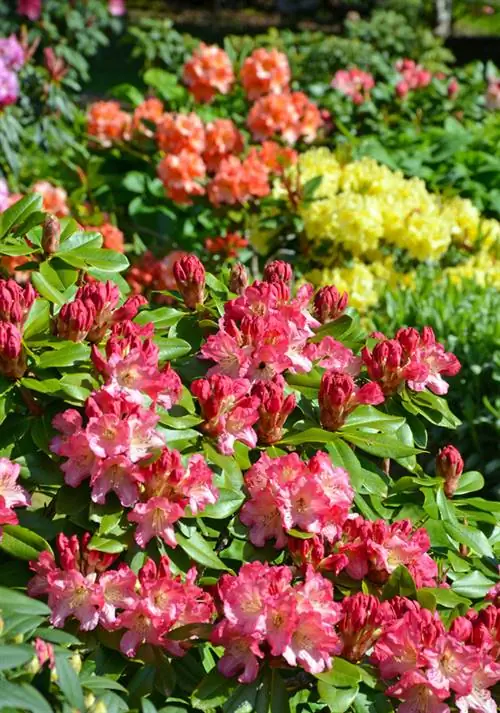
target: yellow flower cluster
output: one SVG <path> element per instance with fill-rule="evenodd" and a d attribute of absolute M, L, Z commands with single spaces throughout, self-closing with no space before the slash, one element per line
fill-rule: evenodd
<path fill-rule="evenodd" d="M 466 261 L 446 271 L 457 280 L 471 276 L 481 283 L 497 284 L 500 280 L 499 270 L 492 254 L 500 241 L 500 222 L 482 219 L 479 211 L 468 199 L 448 198 L 429 192 L 424 182 L 417 178 L 406 179 L 400 171 L 394 171 L 370 158 L 342 164 L 328 148 L 314 148 L 299 156 L 297 168 L 302 186 L 319 176 L 323 177 L 311 200 L 302 201 L 298 210 L 304 226 L 302 249 L 322 269 L 312 269 L 305 277 L 317 285 L 333 283 L 349 292 L 351 304 L 361 310 L 376 304 L 383 287 L 405 287 L 412 284 L 415 265 L 421 262 L 440 262 L 453 244 Z M 265 243 L 271 236 L 259 231 L 255 222 L 249 236 L 260 252 L 265 252 Z M 275 197 L 285 198 L 282 186 L 277 185 L 274 192 Z M 405 273 L 395 267 L 396 257 L 400 265 L 405 265 Z"/>
<path fill-rule="evenodd" d="M 457 198 L 447 199 L 428 191 L 423 181 L 417 178 L 406 179 L 401 172 L 392 170 L 369 157 L 342 165 L 327 148 L 317 148 L 307 152 L 300 157 L 298 165 L 303 184 L 317 176 L 322 176 L 322 181 L 315 196 L 317 200 L 304 202 L 300 210 L 307 238 L 314 252 L 323 256 L 324 262 L 336 264 L 339 254 L 345 253 L 372 262 L 373 251 L 394 247 L 405 251 L 413 259 L 418 261 L 439 260 L 453 243 L 462 246 L 473 246 L 481 235 L 499 230 L 499 224 L 494 221 L 481 221 L 480 213 L 469 200 Z"/>

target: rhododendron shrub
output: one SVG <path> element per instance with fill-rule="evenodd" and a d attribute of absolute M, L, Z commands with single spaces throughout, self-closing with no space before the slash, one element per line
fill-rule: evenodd
<path fill-rule="evenodd" d="M 178 252 L 168 265 L 148 257 L 128 282 L 120 275 L 129 265 L 124 253 L 105 247 L 106 231 L 83 230 L 69 217 L 41 214 L 43 196 L 35 191 L 2 213 L 0 254 L 29 258 L 29 273 L 22 284 L 14 279 L 0 279 L 0 527 L 0 556 L 4 587 L 24 588 L 41 617 L 29 631 L 0 632 L 10 647 L 19 633 L 36 639 L 15 649 L 19 667 L 37 657 L 21 674 L 52 701 L 60 688 L 81 709 L 94 672 L 133 706 L 224 712 L 245 710 L 305 713 L 369 710 L 493 713 L 500 672 L 500 626 L 497 521 L 500 507 L 476 494 L 484 486 L 481 474 L 467 470 L 453 440 L 458 422 L 444 400 L 461 363 L 430 329 L 401 328 L 394 334 L 366 334 L 346 292 L 331 284 L 318 290 L 296 279 L 292 265 L 280 260 L 268 263 L 257 279 L 240 263 L 215 275 L 195 255 Z M 430 423 L 449 430 L 449 441 L 429 467 L 426 429 Z M 81 640 L 82 675 L 70 666 L 76 634 Z M 160 304 L 138 293 L 145 283 L 162 291 Z M 145 279 L 153 265 L 155 285 Z"/>

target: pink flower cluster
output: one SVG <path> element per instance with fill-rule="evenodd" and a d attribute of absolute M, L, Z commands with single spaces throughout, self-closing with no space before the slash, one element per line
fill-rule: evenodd
<path fill-rule="evenodd" d="M 414 530 L 410 520 L 402 520 L 389 524 L 383 520 L 370 521 L 358 516 L 347 519 L 343 526 L 341 536 L 335 547 L 335 553 L 321 561 L 321 568 L 333 570 L 337 573 L 343 571 L 350 577 L 356 580 L 368 579 L 377 584 L 383 584 L 399 565 L 404 565 L 410 572 L 418 588 L 436 586 L 436 578 L 438 574 L 437 565 L 428 553 L 430 546 L 430 539 L 425 528 Z"/>
<path fill-rule="evenodd" d="M 361 105 L 370 98 L 370 91 L 374 88 L 375 84 L 373 75 L 358 68 L 353 68 L 349 70 L 338 70 L 335 74 L 330 86 L 336 89 L 341 93 L 351 98 L 354 104 Z"/>
<path fill-rule="evenodd" d="M 441 375 L 451 376 L 456 375 L 461 367 L 460 362 L 452 353 L 446 352 L 442 344 L 436 341 L 432 327 L 424 327 L 420 334 L 415 328 L 400 328 L 393 339 L 387 339 L 382 335 L 377 335 L 381 340 L 370 350 L 367 346 L 362 349 L 362 359 L 370 378 L 379 383 L 385 395 L 397 392 L 406 384 L 409 389 L 419 392 L 427 388 L 435 394 L 443 395 L 447 393 L 449 386 Z"/>
<path fill-rule="evenodd" d="M 348 473 L 342 468 L 334 467 L 329 456 L 323 452 L 318 452 L 306 463 L 295 453 L 272 459 L 266 453 L 245 473 L 245 483 L 249 496 L 240 513 L 240 520 L 249 527 L 249 539 L 257 546 L 263 546 L 268 539 L 274 539 L 276 548 L 286 547 L 288 530 L 295 529 L 322 536 L 330 542 L 336 541 L 342 533 L 342 529 L 347 519 L 354 495 Z"/>
<path fill-rule="evenodd" d="M 258 659 L 263 659 L 268 651 L 273 657 L 281 657 L 291 666 L 301 666 L 310 673 L 321 673 L 331 667 L 332 656 L 341 653 L 342 643 L 334 627 L 342 616 L 342 606 L 334 601 L 332 584 L 320 575 L 308 569 L 304 582 L 292 584 L 292 570 L 285 566 L 274 566 L 253 562 L 243 564 L 237 576 L 224 575 L 218 585 L 221 612 L 223 616 L 213 631 L 212 643 L 224 647 L 224 653 L 218 664 L 219 670 L 228 677 L 238 675 L 239 682 L 248 683 L 257 678 L 259 667 Z"/>
<path fill-rule="evenodd" d="M 266 95 L 258 99 L 251 108 L 248 115 L 247 124 L 252 134 L 254 140 L 258 142 L 273 138 L 279 137 L 288 144 L 293 145 L 300 139 L 310 144 L 316 137 L 318 131 L 324 123 L 321 113 L 317 106 L 303 92 L 291 92 L 293 93 L 272 94 Z"/>
<path fill-rule="evenodd" d="M 497 661 L 500 645 L 500 610 L 492 605 L 478 613 L 472 609 L 466 617 L 458 617 L 453 621 L 450 631 L 446 631 L 438 615 L 420 607 L 417 603 L 405 599 L 398 601 L 398 617 L 385 624 L 381 635 L 376 642 L 371 659 L 379 669 L 382 679 L 392 682 L 385 694 L 404 701 L 398 706 L 398 713 L 407 713 L 424 710 L 430 713 L 450 713 L 452 700 L 459 713 L 495 713 L 497 707 L 489 689 L 500 680 L 500 665 Z"/>
<path fill-rule="evenodd" d="M 61 628 L 69 617 L 76 619 L 82 631 L 91 631 L 101 626 L 108 631 L 122 632 L 120 648 L 126 656 L 134 656 L 141 645 L 146 644 L 161 647 L 173 656 L 182 656 L 189 646 L 189 641 L 177 641 L 166 638 L 173 629 L 189 624 L 210 622 L 215 611 L 211 597 L 194 583 L 197 573 L 195 568 L 189 570 L 184 581 L 171 573 L 168 558 L 162 557 L 158 565 L 149 558 L 136 575 L 124 562 L 110 570 L 117 555 L 105 554 L 91 549 L 90 534 L 86 532 L 80 543 L 76 535 L 69 538 L 60 533 L 57 540 L 58 564 L 53 554 L 45 551 L 30 565 L 35 574 L 28 586 L 28 593 L 33 597 L 48 596 L 48 604 L 52 612 L 51 624 Z"/>
<path fill-rule="evenodd" d="M 410 91 L 414 91 L 428 86 L 431 82 L 433 77 L 432 72 L 424 68 L 413 60 L 407 58 L 396 61 L 396 69 L 401 77 L 396 86 L 396 93 L 401 98 L 406 97 Z"/>
<path fill-rule="evenodd" d="M 26 356 L 22 342 L 22 329 L 37 295 L 29 282 L 23 288 L 13 279 L 0 279 L 0 373 L 8 378 L 17 379 L 24 375 L 26 368 Z"/>
<path fill-rule="evenodd" d="M 14 34 L 6 38 L 0 38 L 0 110 L 5 107 L 16 102 L 19 96 L 19 83 L 17 73 L 22 67 L 25 61 L 25 52 Z"/>
<path fill-rule="evenodd" d="M 25 507 L 31 504 L 30 496 L 22 486 L 18 484 L 20 470 L 20 466 L 6 458 L 1 457 L 0 460 L 0 525 L 14 525 L 18 524 L 18 519 L 14 507 Z M 0 539 L 2 535 L 2 530 L 0 526 Z"/>

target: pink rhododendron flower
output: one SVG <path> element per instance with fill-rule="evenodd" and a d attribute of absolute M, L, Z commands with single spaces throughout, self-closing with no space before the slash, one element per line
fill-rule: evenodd
<path fill-rule="evenodd" d="M 383 583 L 398 566 L 402 564 L 408 568 L 418 587 L 429 586 L 436 586 L 437 565 L 427 553 L 431 543 L 425 528 L 413 530 L 410 520 L 403 520 L 390 524 L 382 520 L 372 521 L 364 520 L 361 516 L 346 521 L 343 528 L 342 539 L 337 548 L 339 554 L 347 556 L 348 563 L 344 571 L 354 579 L 363 579 L 367 577 L 378 583 Z M 335 558 L 339 555 L 332 555 L 331 563 L 335 565 Z"/>
<path fill-rule="evenodd" d="M 184 303 L 188 308 L 193 309 L 198 305 L 203 305 L 205 298 L 205 290 L 206 272 L 204 267 L 200 260 L 194 255 L 183 255 L 173 264 L 173 272 L 177 288 L 183 297 Z"/>
<path fill-rule="evenodd" d="M 318 320 L 323 324 L 334 321 L 340 317 L 346 309 L 348 302 L 348 292 L 340 294 L 335 286 L 327 286 L 319 289 L 314 298 L 314 313 Z"/>
<path fill-rule="evenodd" d="M 296 453 L 273 459 L 264 454 L 260 458 L 245 474 L 245 483 L 251 498 L 245 503 L 240 513 L 240 520 L 250 528 L 249 537 L 253 544 L 261 547 L 267 539 L 276 539 L 276 547 L 284 547 L 286 540 L 286 531 L 297 527 L 306 532 L 321 534 L 329 540 L 333 541 L 337 539 L 347 518 L 354 494 L 346 471 L 333 466 L 327 454 L 319 452 L 306 463 L 301 460 Z"/>
<path fill-rule="evenodd" d="M 206 174 L 206 168 L 202 158 L 196 153 L 184 149 L 178 154 L 169 154 L 163 158 L 157 168 L 158 176 L 164 185 L 168 197 L 172 200 L 180 204 L 191 205 L 193 197 L 204 195 L 205 189 L 201 182 L 202 182 Z"/>
<path fill-rule="evenodd" d="M 0 61 L 0 110 L 6 106 L 13 104 L 17 101 L 20 92 L 18 79 L 16 74 L 13 70 L 9 69 Z"/>
<path fill-rule="evenodd" d="M 280 440 L 283 436 L 283 426 L 288 416 L 294 409 L 296 405 L 296 398 L 292 393 L 285 397 L 284 388 L 284 381 L 282 377 L 277 377 L 272 381 L 262 381 L 255 384 L 252 389 L 252 394 L 256 396 L 259 400 L 259 420 L 256 427 L 259 443 L 271 444 Z"/>
<path fill-rule="evenodd" d="M 351 98 L 354 104 L 360 105 L 370 98 L 370 91 L 376 85 L 373 76 L 369 73 L 357 68 L 347 70 L 338 70 L 335 75 L 330 85 L 341 93 Z"/>
<path fill-rule="evenodd" d="M 447 696 L 447 692 L 439 688 L 434 686 L 422 672 L 415 670 L 411 670 L 406 672 L 399 681 L 388 689 L 387 688 L 386 694 L 403 700 L 405 702 L 398 706 L 398 713 L 413 713 L 416 711 L 421 711 L 427 713 L 450 713 L 450 707 L 442 702 Z"/>
<path fill-rule="evenodd" d="M 49 669 L 52 670 L 55 668 L 55 659 L 53 646 L 39 637 L 37 637 L 34 642 L 34 646 L 35 652 L 39 665 L 43 666 L 48 662 Z"/>
<path fill-rule="evenodd" d="M 42 8 L 42 0 L 18 0 L 17 5 L 17 12 L 19 15 L 23 15 L 34 21 L 38 20 L 41 14 Z"/>
<path fill-rule="evenodd" d="M 240 74 L 242 84 L 248 99 L 253 101 L 266 94 L 279 94 L 287 90 L 291 78 L 291 74 L 287 56 L 283 53 L 274 48 L 269 49 L 263 48 L 258 48 L 247 57 L 243 63 Z"/>
<path fill-rule="evenodd" d="M 31 500 L 30 496 L 24 488 L 17 483 L 20 471 L 20 466 L 6 458 L 0 458 L 0 539 L 2 535 L 2 530 L 1 525 L 14 525 L 18 524 L 18 519 L 14 509 L 16 507 L 25 507 L 31 504 Z"/>
<path fill-rule="evenodd" d="M 341 644 L 334 627 L 341 617 L 340 605 L 333 601 L 333 589 L 330 582 L 311 571 L 306 572 L 306 582 L 292 586 L 292 571 L 287 567 L 252 562 L 243 564 L 237 576 L 223 575 L 218 583 L 218 591 L 224 617 L 216 626 L 212 635 L 212 642 L 226 649 L 217 667 L 226 677 L 239 673 L 239 681 L 248 683 L 256 679 L 258 672 L 258 659 L 264 656 L 263 648 L 266 644 L 273 656 L 281 656 L 292 666 L 300 665 L 309 673 L 320 673 L 331 666 L 331 656 L 340 652 Z"/>
<path fill-rule="evenodd" d="M 403 98 L 411 91 L 427 87 L 432 82 L 432 73 L 410 59 L 401 59 L 397 61 L 395 66 L 401 77 L 396 86 L 396 92 L 399 97 Z"/>
<path fill-rule="evenodd" d="M 227 94 L 230 90 L 234 81 L 234 74 L 231 62 L 226 52 L 215 45 L 207 45 L 202 42 L 184 66 L 182 76 L 185 83 L 197 102 L 210 102 L 218 93 Z"/>
<path fill-rule="evenodd" d="M 21 333 L 16 325 L 9 322 L 0 322 L 0 373 L 10 379 L 20 379 L 25 373 L 27 368 L 26 357 L 22 343 L 22 337 Z"/>
<path fill-rule="evenodd" d="M 436 460 L 436 474 L 444 480 L 444 491 L 447 497 L 451 498 L 457 489 L 459 480 L 464 468 L 464 462 L 460 453 L 454 446 L 449 445 L 439 450 Z"/>
<path fill-rule="evenodd" d="M 374 596 L 358 593 L 345 598 L 342 603 L 343 617 L 340 621 L 338 627 L 343 646 L 342 651 L 342 656 L 353 662 L 358 662 L 373 646 L 382 633 L 384 625 L 393 618 L 390 608 L 387 604 L 381 602 Z"/>
<path fill-rule="evenodd" d="M 147 338 L 142 339 L 141 329 L 128 320 L 114 325 L 106 344 L 104 357 L 94 344 L 92 348 L 92 360 L 96 368 L 105 378 L 105 383 L 110 391 L 123 393 L 134 402 L 142 405 L 145 395 L 150 398 L 153 404 L 157 403 L 168 411 L 179 400 L 182 389 L 180 378 L 167 362 L 163 368 L 159 369 L 159 348 L 152 340 L 152 329 L 143 335 Z"/>
<path fill-rule="evenodd" d="M 24 64 L 25 60 L 25 53 L 23 48 L 16 36 L 13 34 L 5 38 L 0 38 L 0 62 L 8 69 L 16 72 L 20 70 Z"/>
<path fill-rule="evenodd" d="M 207 378 L 194 381 L 191 388 L 192 394 L 198 399 L 205 422 L 203 428 L 207 435 L 216 438 L 219 450 L 225 454 L 233 454 L 235 441 L 239 440 L 250 447 L 255 447 L 257 440 L 257 436 L 252 426 L 258 419 L 258 399 L 254 396 L 249 395 L 250 383 L 247 379 L 235 379 L 219 374 L 215 374 Z"/>
<path fill-rule="evenodd" d="M 125 0 L 108 0 L 108 10 L 110 15 L 118 17 L 122 16 L 126 14 L 126 7 Z"/>

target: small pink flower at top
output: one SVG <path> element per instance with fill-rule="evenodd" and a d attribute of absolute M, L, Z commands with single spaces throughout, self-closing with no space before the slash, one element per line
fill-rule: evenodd
<path fill-rule="evenodd" d="M 131 135 L 132 119 L 131 115 L 121 110 L 120 104 L 115 101 L 100 101 L 90 105 L 87 114 L 87 131 L 89 135 L 94 138 L 103 146 L 108 147 L 116 142 L 129 140 Z"/>
<path fill-rule="evenodd" d="M 182 150 L 197 154 L 201 154 L 205 148 L 205 131 L 202 120 L 193 112 L 188 114 L 176 113 L 167 113 L 158 121 L 156 131 L 156 140 L 160 149 L 166 153 L 173 154 L 180 154 Z"/>
<path fill-rule="evenodd" d="M 25 16 L 30 20 L 35 21 L 39 19 L 42 11 L 42 0 L 18 0 L 17 7 L 17 14 Z"/>
<path fill-rule="evenodd" d="M 229 119 L 216 119 L 206 125 L 205 133 L 206 139 L 206 145 L 203 156 L 208 171 L 213 173 L 217 171 L 222 160 L 228 158 L 232 155 L 237 156 L 242 152 L 244 147 L 243 138 L 233 121 Z"/>
<path fill-rule="evenodd" d="M 396 92 L 400 98 L 404 98 L 409 92 L 427 87 L 431 82 L 433 76 L 431 72 L 412 60 L 405 58 L 397 61 L 395 66 L 401 77 L 400 81 L 396 84 Z"/>
<path fill-rule="evenodd" d="M 287 91 L 291 78 L 291 74 L 287 56 L 275 48 L 267 49 L 258 47 L 250 56 L 246 58 L 241 69 L 240 76 L 245 92 L 249 100 L 255 100 L 266 94 L 277 94 Z"/>
<path fill-rule="evenodd" d="M 120 17 L 126 14 L 126 5 L 125 0 L 108 0 L 108 10 L 111 16 Z"/>
<path fill-rule="evenodd" d="M 330 85 L 341 93 L 351 98 L 354 103 L 358 105 L 362 104 L 370 98 L 370 91 L 374 88 L 375 84 L 373 76 L 369 73 L 357 68 L 353 68 L 349 70 L 338 70 L 335 75 Z"/>
<path fill-rule="evenodd" d="M 132 119 L 132 123 L 134 130 L 145 135 L 150 137 L 154 135 L 152 130 L 144 124 L 144 120 L 157 125 L 164 115 L 164 105 L 159 99 L 152 97 L 143 101 L 134 111 Z"/>
<path fill-rule="evenodd" d="M 205 195 L 205 188 L 202 183 L 206 175 L 206 168 L 202 158 L 196 153 L 184 149 L 178 154 L 169 154 L 163 158 L 157 168 L 157 173 L 165 188 L 166 195 L 172 200 L 182 205 L 191 205 L 194 197 Z"/>
<path fill-rule="evenodd" d="M 191 58 L 184 64 L 182 75 L 185 84 L 197 102 L 208 103 L 218 94 L 228 94 L 234 82 L 234 74 L 231 62 L 225 51 L 215 45 L 207 45 L 202 42 L 194 52 Z"/>

